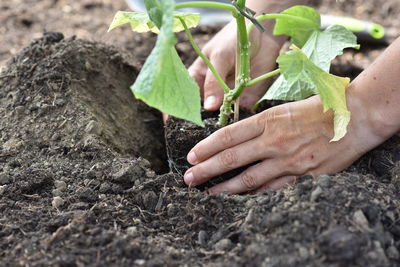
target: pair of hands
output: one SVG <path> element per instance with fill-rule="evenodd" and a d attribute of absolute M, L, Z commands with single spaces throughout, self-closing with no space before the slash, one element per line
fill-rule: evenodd
<path fill-rule="evenodd" d="M 294 182 L 296 178 L 302 175 L 311 175 L 315 177 L 322 174 L 333 173 L 344 169 L 366 152 L 382 141 L 370 131 L 366 130 L 365 123 L 367 119 L 359 111 L 363 109 L 348 95 L 348 105 L 352 115 L 352 120 L 348 128 L 348 134 L 338 142 L 330 142 L 333 136 L 333 116 L 332 112 L 323 113 L 322 104 L 318 96 L 301 101 L 286 104 L 274 107 L 254 116 L 221 129 L 196 145 L 189 153 L 187 157 L 188 162 L 194 166 L 185 172 L 184 179 L 189 186 L 197 186 L 218 175 L 253 162 L 260 161 L 237 176 L 227 181 L 210 188 L 208 192 L 214 194 L 225 192 L 233 193 L 254 192 L 260 192 L 270 189 L 278 189 Z M 203 51 L 229 86 L 232 86 L 235 64 L 235 24 L 229 24 L 204 47 Z M 259 34 L 252 37 L 252 58 L 251 65 L 253 78 L 277 68 L 275 61 L 284 40 L 274 37 L 270 34 Z M 204 108 L 208 110 L 217 110 L 223 102 L 223 91 L 201 59 L 197 59 L 189 69 L 189 73 L 194 77 L 200 86 L 204 100 Z M 240 101 L 241 106 L 249 108 L 264 94 L 267 87 L 267 81 L 248 88 L 242 95 Z"/>

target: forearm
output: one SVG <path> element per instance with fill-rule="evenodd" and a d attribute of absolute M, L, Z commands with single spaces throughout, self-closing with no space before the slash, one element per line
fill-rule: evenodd
<path fill-rule="evenodd" d="M 372 134 L 385 140 L 400 130 L 400 38 L 398 38 L 377 60 L 357 77 L 350 85 L 347 92 L 347 96 L 349 107 L 353 106 L 358 106 L 352 117 L 356 120 L 360 117 L 364 117 L 368 127 L 371 129 Z"/>

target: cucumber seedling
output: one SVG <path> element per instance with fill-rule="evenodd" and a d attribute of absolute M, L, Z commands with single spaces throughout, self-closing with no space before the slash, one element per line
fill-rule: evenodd
<path fill-rule="evenodd" d="M 335 57 L 342 54 L 345 48 L 358 48 L 355 35 L 343 27 L 334 25 L 321 32 L 321 16 L 315 9 L 305 6 L 294 6 L 278 14 L 266 14 L 255 16 L 255 12 L 246 7 L 246 0 L 235 0 L 230 4 L 208 1 L 192 1 L 175 4 L 174 0 L 144 0 L 147 12 L 117 12 L 111 25 L 109 31 L 124 24 L 129 24 L 134 32 L 144 32 L 151 31 L 158 34 L 157 42 L 131 89 L 136 97 L 151 106 L 173 116 L 191 121 L 199 125 L 204 126 L 201 118 L 201 103 L 199 86 L 190 75 L 179 57 L 175 47 L 177 40 L 174 32 L 185 31 L 188 39 L 195 51 L 204 61 L 224 91 L 224 100 L 220 110 L 218 125 L 223 126 L 227 125 L 229 117 L 238 110 L 233 110 L 234 105 L 244 90 L 248 87 L 276 75 L 280 75 L 260 100 L 300 100 L 319 93 L 323 106 L 324 112 L 332 108 L 334 114 L 334 136 L 331 141 L 340 140 L 346 133 L 348 124 L 350 120 L 350 114 L 346 104 L 345 90 L 351 79 L 336 76 L 329 73 L 331 62 Z M 196 26 L 200 20 L 200 14 L 193 14 L 181 13 L 178 9 L 190 7 L 211 8 L 230 11 L 237 24 L 237 45 L 238 49 L 236 58 L 237 70 L 234 88 L 230 88 L 220 76 L 210 61 L 202 52 L 196 44 L 189 29 Z M 266 73 L 258 77 L 251 77 L 250 46 L 249 37 L 252 30 L 264 30 L 260 22 L 271 18 L 276 21 L 274 31 L 275 35 L 286 35 L 290 37 L 292 44 L 289 51 L 280 55 L 277 59 L 278 68 L 272 72 Z"/>

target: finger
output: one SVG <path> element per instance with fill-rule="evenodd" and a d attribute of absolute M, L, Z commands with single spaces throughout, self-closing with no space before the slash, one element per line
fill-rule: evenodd
<path fill-rule="evenodd" d="M 296 182 L 297 176 L 285 176 L 273 180 L 263 185 L 259 188 L 254 191 L 254 193 L 261 193 L 268 190 L 277 190 L 293 184 Z"/>
<path fill-rule="evenodd" d="M 282 176 L 286 175 L 285 170 L 281 164 L 282 161 L 273 159 L 267 160 L 250 167 L 240 174 L 229 180 L 225 182 L 219 184 L 209 189 L 208 192 L 211 194 L 217 194 L 225 192 L 235 194 L 252 191 L 260 187 L 269 181 Z"/>
<path fill-rule="evenodd" d="M 247 141 L 251 139 L 255 138 L 263 133 L 264 129 L 265 115 L 261 113 L 251 117 L 233 124 L 225 127 L 217 131 L 211 135 L 207 138 L 199 142 L 189 153 L 187 157 L 188 162 L 193 165 L 197 164 L 207 159 L 217 153 L 234 146 Z"/>
<path fill-rule="evenodd" d="M 223 90 L 219 84 L 210 70 L 208 70 L 205 77 L 204 86 L 204 109 L 213 111 L 219 109 L 223 101 L 224 94 Z M 211 55 L 210 60 L 214 66 L 216 70 L 225 82 L 229 72 L 233 69 L 234 60 L 231 55 L 225 55 L 225 52 L 218 53 L 216 52 Z"/>
<path fill-rule="evenodd" d="M 169 117 L 170 116 L 166 113 L 162 113 L 162 117 L 164 125 L 165 125 Z"/>
<path fill-rule="evenodd" d="M 260 149 L 261 145 L 260 139 L 256 138 L 233 147 L 225 150 L 215 155 L 203 162 L 193 167 L 186 172 L 184 176 L 185 183 L 189 185 L 196 186 L 205 182 L 212 178 L 229 171 L 249 164 L 265 158 L 264 153 L 266 152 L 262 149 Z"/>
<path fill-rule="evenodd" d="M 204 83 L 206 74 L 208 69 L 207 66 L 203 60 L 199 57 L 198 57 L 188 69 L 189 75 L 194 78 L 197 84 L 199 85 L 202 97 L 204 97 L 204 92 L 203 94 L 204 87 Z"/>

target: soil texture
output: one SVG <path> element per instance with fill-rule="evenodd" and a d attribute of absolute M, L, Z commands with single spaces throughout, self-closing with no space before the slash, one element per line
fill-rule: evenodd
<path fill-rule="evenodd" d="M 190 189 L 183 185 L 181 174 L 169 172 L 160 114 L 134 99 L 129 89 L 154 42 L 152 34 L 136 35 L 123 28 L 107 36 L 103 33 L 116 10 L 127 9 L 123 1 L 99 0 L 53 0 L 33 1 L 9 0 L 0 2 L 0 36 L 2 45 L 0 51 L 0 117 L 0 266 L 281 266 L 400 266 L 400 135 L 395 136 L 363 157 L 346 170 L 336 175 L 323 175 L 317 178 L 302 177 L 291 187 L 256 195 L 207 195 L 194 188 Z M 322 3 L 321 12 L 374 20 L 387 26 L 389 42 L 398 34 L 400 4 L 397 0 L 377 1 L 346 0 Z M 360 52 L 349 51 L 333 65 L 337 72 L 354 77 L 377 57 L 384 48 L 366 45 Z M 178 50 L 187 65 L 195 58 L 185 37 L 179 36 L 184 42 L 178 46 Z M 204 44 L 216 30 L 201 27 L 195 31 L 195 39 Z"/>

